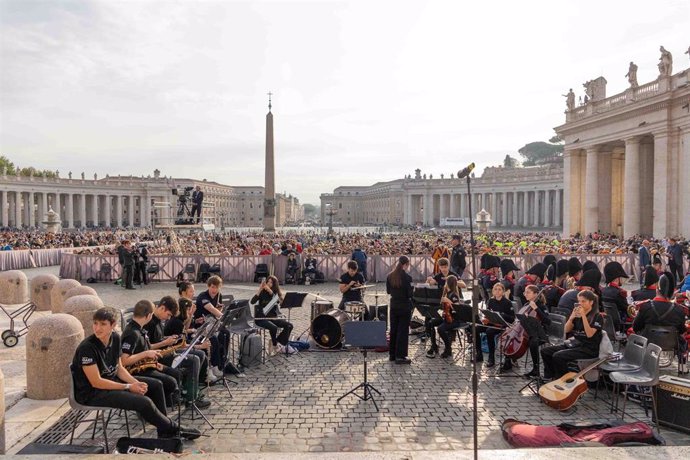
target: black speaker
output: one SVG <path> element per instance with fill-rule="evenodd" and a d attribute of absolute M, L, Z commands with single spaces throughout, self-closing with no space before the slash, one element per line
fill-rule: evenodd
<path fill-rule="evenodd" d="M 380 322 L 381 321 L 386 322 L 387 325 L 388 323 L 388 305 L 377 305 L 376 307 L 375 305 L 376 311 L 376 316 Z"/>
<path fill-rule="evenodd" d="M 660 424 L 669 426 L 678 430 L 690 433 L 690 380 L 673 376 L 666 375 L 660 377 L 657 389 L 657 411 Z"/>

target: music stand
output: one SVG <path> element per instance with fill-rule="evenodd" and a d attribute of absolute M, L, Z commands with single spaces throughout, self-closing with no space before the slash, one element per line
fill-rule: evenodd
<path fill-rule="evenodd" d="M 288 322 L 290 322 L 291 311 L 293 308 L 297 308 L 302 307 L 303 302 L 307 295 L 307 293 L 295 292 L 286 292 L 282 301 L 279 308 L 284 308 L 288 310 Z M 285 347 L 285 355 L 289 357 L 289 342 L 290 338 L 288 336 L 288 343 Z"/>
<path fill-rule="evenodd" d="M 368 382 L 367 361 L 367 351 L 374 348 L 386 346 L 386 323 L 381 321 L 348 321 L 344 323 L 344 345 L 348 347 L 355 347 L 359 348 L 363 355 L 364 373 L 364 381 L 337 399 L 337 403 L 347 396 L 351 394 L 364 401 L 372 400 L 378 413 L 379 410 L 372 392 L 376 392 L 379 396 L 381 392 Z M 356 393 L 361 387 L 363 390 L 363 396 Z"/>
<path fill-rule="evenodd" d="M 243 309 L 241 308 L 229 309 L 228 307 L 223 313 L 220 319 L 218 320 L 217 324 L 221 325 L 216 330 L 220 329 L 220 327 L 224 327 L 227 329 L 234 322 L 238 321 L 241 315 Z M 225 386 L 231 398 L 233 397 L 230 390 L 228 383 L 239 384 L 226 378 L 224 371 L 228 363 L 228 361 L 230 356 L 229 349 L 222 366 L 223 375 L 211 383 L 211 385 L 215 385 L 221 383 Z"/>

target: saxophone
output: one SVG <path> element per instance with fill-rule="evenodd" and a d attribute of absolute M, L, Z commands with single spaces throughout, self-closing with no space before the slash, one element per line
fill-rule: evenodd
<path fill-rule="evenodd" d="M 174 353 L 175 352 L 181 348 L 182 348 L 186 347 L 187 343 L 186 342 L 186 338 L 183 337 L 181 341 L 177 344 L 160 350 L 160 357 L 164 357 Z"/>
<path fill-rule="evenodd" d="M 157 368 L 158 362 L 158 358 L 145 358 L 124 368 L 131 374 L 139 373 L 145 370 L 153 368 L 153 369 Z M 160 357 L 164 357 L 173 353 L 179 349 L 186 346 L 186 340 L 184 337 L 178 344 L 159 350 Z"/>

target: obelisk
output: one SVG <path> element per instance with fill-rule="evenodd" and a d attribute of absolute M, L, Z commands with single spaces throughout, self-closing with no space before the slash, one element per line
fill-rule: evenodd
<path fill-rule="evenodd" d="M 266 130 L 265 153 L 265 179 L 264 202 L 264 214 L 263 223 L 265 232 L 271 232 L 275 231 L 275 180 L 274 157 L 273 128 L 273 117 L 271 111 L 271 100 L 272 92 L 268 93 L 269 99 L 268 112 L 266 116 Z"/>

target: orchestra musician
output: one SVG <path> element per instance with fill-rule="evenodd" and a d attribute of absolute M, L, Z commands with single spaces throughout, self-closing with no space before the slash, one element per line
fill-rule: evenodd
<path fill-rule="evenodd" d="M 631 296 L 635 302 L 646 300 L 650 300 L 656 297 L 657 288 L 657 284 L 659 280 L 659 277 L 656 271 L 650 264 L 643 268 L 644 277 L 642 283 L 643 287 L 640 289 L 632 291 Z"/>
<path fill-rule="evenodd" d="M 429 338 L 431 342 L 431 346 L 425 355 L 429 358 L 435 358 L 437 355 L 439 350 L 436 338 L 436 327 L 442 324 L 443 318 L 432 312 L 431 314 L 425 315 L 425 326 L 426 334 Z M 443 292 L 448 276 L 454 276 L 458 279 L 458 275 L 450 270 L 450 261 L 446 258 L 440 258 L 438 261 L 439 272 L 432 277 L 427 277 L 427 283 L 431 285 L 436 285 Z M 464 283 L 461 280 L 458 284 L 459 288 L 465 287 Z"/>
<path fill-rule="evenodd" d="M 549 280 L 549 284 L 544 286 L 543 294 L 546 302 L 546 306 L 549 311 L 557 307 L 559 300 L 566 291 L 562 286 L 568 275 L 568 261 L 564 259 L 559 259 L 555 265 L 555 270 L 552 268 L 553 264 L 546 272 L 545 278 Z"/>
<path fill-rule="evenodd" d="M 279 279 L 272 275 L 262 282 L 257 292 L 252 298 L 250 302 L 255 305 L 255 309 L 254 313 L 256 326 L 263 328 L 268 330 L 271 338 L 271 342 L 269 342 L 269 354 L 282 353 L 294 354 L 298 351 L 289 344 L 290 335 L 293 329 L 293 324 L 284 319 L 278 317 L 278 305 L 264 314 L 264 310 L 271 301 L 277 296 L 279 305 L 282 301 L 284 296 L 279 284 Z M 280 328 L 280 334 L 277 333 Z"/>
<path fill-rule="evenodd" d="M 565 334 L 572 333 L 572 337 L 567 340 L 563 344 L 542 348 L 541 354 L 544 365 L 544 380 L 558 379 L 568 372 L 568 363 L 573 360 L 598 358 L 602 333 L 603 319 L 599 313 L 598 298 L 590 289 L 577 292 L 577 301 L 565 325 Z M 583 273 L 583 280 L 587 273 Z"/>
<path fill-rule="evenodd" d="M 499 313 L 506 323 L 512 323 L 515 319 L 515 315 L 511 301 L 505 297 L 505 287 L 500 283 L 495 283 L 492 288 L 492 296 L 487 303 L 487 308 L 492 311 Z M 486 367 L 490 368 L 495 366 L 495 359 L 496 337 L 500 335 L 503 331 L 495 328 L 502 325 L 490 325 L 495 327 L 488 328 L 484 326 L 476 326 L 477 335 L 482 332 L 486 333 L 489 352 Z M 483 362 L 483 355 L 481 341 L 476 336 L 473 340 L 475 344 L 477 362 Z M 502 372 L 512 369 L 512 361 L 506 358 L 501 368 Z M 489 325 L 487 320 L 484 325 Z"/>
<path fill-rule="evenodd" d="M 135 378 L 123 367 L 121 359 L 121 344 L 120 337 L 114 330 L 117 315 L 113 309 L 105 307 L 96 311 L 93 316 L 93 334 L 84 339 L 77 347 L 72 364 L 72 376 L 74 383 L 76 401 L 84 405 L 136 411 L 146 422 L 156 426 L 158 438 L 170 438 L 179 435 L 187 439 L 196 439 L 202 434 L 194 428 L 181 428 L 167 416 L 163 386 L 157 379 Z"/>
<path fill-rule="evenodd" d="M 503 278 L 501 283 L 504 287 L 507 294 L 508 299 L 512 301 L 514 298 L 514 290 L 516 282 L 515 276 L 515 272 L 520 271 L 513 260 L 507 258 L 500 261 L 500 270 Z"/>
<path fill-rule="evenodd" d="M 128 322 L 122 333 L 121 342 L 122 351 L 121 356 L 121 363 L 128 368 L 147 358 L 158 360 L 160 356 L 160 346 L 155 350 L 151 348 L 145 327 L 152 319 L 154 315 L 154 306 L 151 301 L 144 299 L 135 304 L 132 318 Z M 159 362 L 153 367 L 141 371 L 135 374 L 159 380 L 163 385 L 167 405 L 172 408 L 174 400 L 179 394 L 179 383 L 181 379 L 180 371 L 164 365 Z M 175 335 L 167 342 L 173 344 L 179 339 Z"/>
<path fill-rule="evenodd" d="M 577 257 L 571 257 L 568 261 L 568 277 L 564 281 L 561 287 L 567 291 L 574 288 L 576 282 L 580 279 L 584 272 L 583 267 L 580 261 Z"/>
<path fill-rule="evenodd" d="M 585 291 L 590 291 L 596 294 L 601 280 L 601 273 L 597 270 L 590 270 L 583 273 L 579 280 L 575 282 L 575 287 L 565 292 L 559 301 L 558 307 L 572 311 L 578 300 L 579 293 Z"/>
<path fill-rule="evenodd" d="M 342 294 L 342 298 L 338 308 L 344 311 L 346 302 L 362 302 L 362 289 L 355 289 L 364 285 L 365 281 L 363 274 L 358 271 L 358 265 L 356 261 L 350 260 L 347 264 L 347 271 L 340 276 L 339 283 L 339 289 Z"/>
<path fill-rule="evenodd" d="M 529 348 L 533 366 L 531 370 L 524 375 L 527 377 L 539 377 L 539 345 L 548 341 L 546 334 L 546 328 L 551 322 L 548 311 L 546 307 L 546 299 L 542 290 L 541 294 L 538 287 L 533 285 L 528 285 L 525 289 L 524 293 L 529 310 L 523 313 L 527 316 L 534 318 L 539 322 L 538 329 L 532 329 L 530 320 L 525 320 L 523 325 L 529 337 Z M 556 286 L 549 286 L 551 287 L 561 289 Z"/>
<path fill-rule="evenodd" d="M 441 299 L 441 304 L 444 309 L 443 321 L 437 328 L 439 334 L 444 344 L 444 350 L 440 357 L 445 358 L 452 356 L 451 331 L 459 328 L 461 324 L 457 314 L 461 304 L 461 295 L 457 277 L 453 275 L 449 275 L 446 280 Z"/>
<path fill-rule="evenodd" d="M 216 275 L 208 277 L 207 283 L 207 290 L 202 292 L 197 296 L 196 303 L 196 308 L 193 314 L 195 328 L 204 323 L 206 316 L 212 316 L 219 320 L 222 315 L 222 297 L 221 293 L 222 279 Z M 226 361 L 230 343 L 230 334 L 225 327 L 221 327 L 214 337 L 210 337 L 211 345 L 211 372 L 218 377 L 222 376 L 224 372 L 223 366 Z"/>
<path fill-rule="evenodd" d="M 622 323 L 625 323 L 627 316 L 628 301 L 627 300 L 628 294 L 626 290 L 621 287 L 623 283 L 622 279 L 629 277 L 619 262 L 613 261 L 606 264 L 604 268 L 604 274 L 606 286 L 602 290 L 602 302 L 608 302 L 616 305 Z"/>
<path fill-rule="evenodd" d="M 491 293 L 494 285 L 500 282 L 499 274 L 500 272 L 500 258 L 496 256 L 488 255 L 485 262 L 485 274 L 482 280 L 482 288 L 485 293 L 487 298 L 490 297 L 489 293 Z"/>
<path fill-rule="evenodd" d="M 682 308 L 671 300 L 674 293 L 675 280 L 673 274 L 665 271 L 659 279 L 656 297 L 641 304 L 638 313 L 635 317 L 632 327 L 634 332 L 639 335 L 646 336 L 646 326 L 666 326 L 678 329 L 678 358 L 683 359 L 684 353 L 687 349 L 688 344 L 684 336 L 686 332 L 686 315 Z"/>
<path fill-rule="evenodd" d="M 412 361 L 408 358 L 409 329 L 413 308 L 412 299 L 413 293 L 412 278 L 407 272 L 410 266 L 410 261 L 408 257 L 403 255 L 399 257 L 395 269 L 388 274 L 386 282 L 386 290 L 390 297 L 390 333 L 389 360 L 393 361 L 397 364 L 411 364 Z"/>
<path fill-rule="evenodd" d="M 523 305 L 527 302 L 524 294 L 525 287 L 529 285 L 537 285 L 541 283 L 547 269 L 547 266 L 542 263 L 537 263 L 529 269 L 518 281 L 515 288 L 515 297 L 520 300 Z"/>

